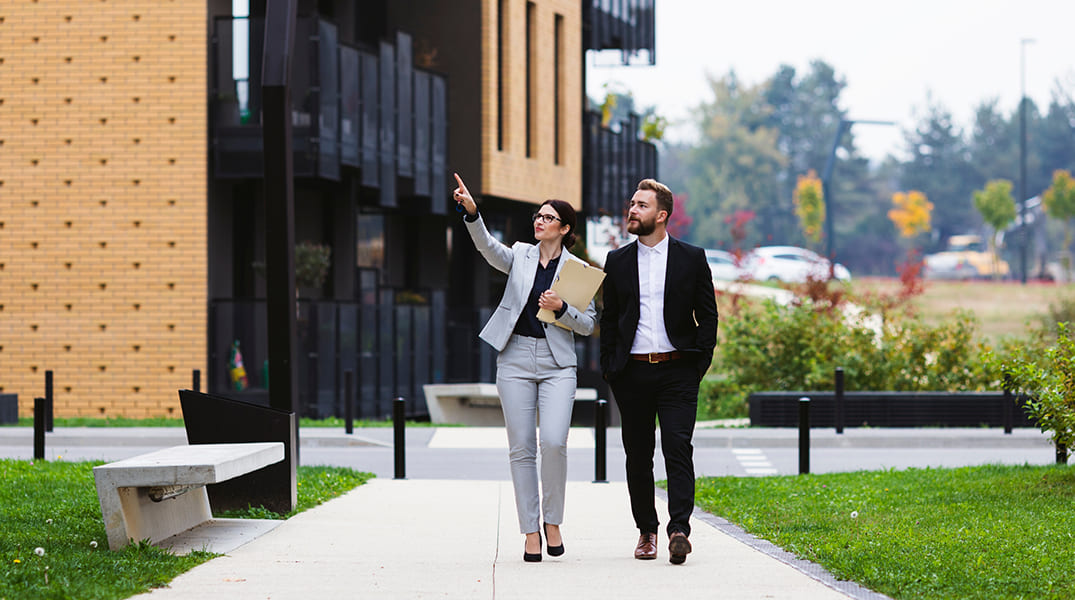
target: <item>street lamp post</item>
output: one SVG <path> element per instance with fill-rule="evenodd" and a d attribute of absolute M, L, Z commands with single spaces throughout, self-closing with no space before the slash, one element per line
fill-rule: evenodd
<path fill-rule="evenodd" d="M 831 187 L 831 182 L 836 160 L 836 153 L 842 138 L 853 124 L 896 125 L 891 121 L 841 119 L 822 176 L 822 193 L 825 205 L 825 221 L 826 257 L 830 262 L 830 279 L 834 278 L 835 258 L 834 235 L 834 210 L 833 195 Z"/>
<path fill-rule="evenodd" d="M 1020 227 L 1020 260 L 1021 282 L 1024 286 L 1027 282 L 1029 233 L 1027 226 L 1026 199 L 1027 201 L 1026 148 L 1027 144 L 1026 109 L 1027 101 L 1025 87 L 1026 46 L 1036 40 L 1023 37 L 1020 41 L 1021 58 L 1020 63 L 1020 84 L 1021 88 L 1020 101 L 1020 125 L 1019 166 L 1020 174 L 1019 197 L 1021 222 Z"/>

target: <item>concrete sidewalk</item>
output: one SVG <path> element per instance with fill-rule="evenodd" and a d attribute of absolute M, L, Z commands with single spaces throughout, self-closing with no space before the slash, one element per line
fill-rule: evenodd
<path fill-rule="evenodd" d="M 212 600 L 338 598 L 441 598 L 454 599 L 643 598 L 804 599 L 886 598 L 851 583 L 837 582 L 817 567 L 795 559 L 768 544 L 746 536 L 728 524 L 696 510 L 690 538 L 695 549 L 683 566 L 668 563 L 667 540 L 662 533 L 657 561 L 636 561 L 632 555 L 637 534 L 632 525 L 625 484 L 568 483 L 567 517 L 563 526 L 566 554 L 537 564 L 522 562 L 523 536 L 519 534 L 511 482 L 375 479 L 344 496 L 293 517 L 265 535 L 177 577 L 169 586 L 149 593 L 154 600 L 187 599 Z M 666 519 L 666 506 L 659 500 L 658 511 Z"/>

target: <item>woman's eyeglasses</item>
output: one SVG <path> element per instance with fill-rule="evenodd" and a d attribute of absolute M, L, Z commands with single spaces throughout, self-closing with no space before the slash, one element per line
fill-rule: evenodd
<path fill-rule="evenodd" d="M 549 214 L 537 213 L 532 214 L 532 220 L 535 221 L 541 220 L 546 225 L 550 224 L 554 221 L 562 221 L 560 218 Z"/>

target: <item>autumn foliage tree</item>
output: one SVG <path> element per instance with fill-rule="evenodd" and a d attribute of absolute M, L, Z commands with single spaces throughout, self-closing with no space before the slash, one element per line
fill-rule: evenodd
<path fill-rule="evenodd" d="M 908 193 L 898 192 L 892 195 L 893 208 L 888 212 L 888 216 L 903 238 L 912 238 L 917 235 L 931 230 L 931 219 L 933 204 L 929 202 L 925 194 L 917 190 L 912 190 Z"/>
<path fill-rule="evenodd" d="M 673 211 L 667 222 L 667 232 L 674 237 L 682 239 L 687 237 L 689 233 L 689 229 L 694 219 L 686 212 L 687 194 L 679 194 L 673 196 Z"/>
<path fill-rule="evenodd" d="M 1016 209 L 1015 202 L 1012 196 L 1012 182 L 1001 179 L 988 182 L 985 188 L 974 193 L 974 204 L 986 223 L 993 229 L 993 235 L 989 236 L 989 248 L 993 265 L 993 278 L 999 277 L 999 267 L 996 249 L 996 233 L 1013 222 L 1016 216 Z"/>
<path fill-rule="evenodd" d="M 800 175 L 793 196 L 796 214 L 799 218 L 801 227 L 805 237 L 815 243 L 820 242 L 826 210 L 822 183 L 814 171 L 810 170 L 806 175 Z"/>
<path fill-rule="evenodd" d="M 898 192 L 892 195 L 893 208 L 889 210 L 888 216 L 902 237 L 909 240 L 922 233 L 930 231 L 933 206 L 924 193 L 917 190 L 906 192 Z M 922 292 L 921 278 L 923 262 L 916 248 L 912 247 L 908 249 L 906 261 L 896 267 L 901 283 L 900 297 L 905 299 Z"/>

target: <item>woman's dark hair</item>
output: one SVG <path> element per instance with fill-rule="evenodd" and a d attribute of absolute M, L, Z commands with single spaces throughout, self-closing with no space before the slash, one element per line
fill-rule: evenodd
<path fill-rule="evenodd" d="M 561 226 L 565 225 L 570 226 L 570 230 L 563 238 L 562 243 L 568 250 L 573 246 L 577 238 L 576 233 L 577 217 L 575 209 L 567 202 L 559 199 L 548 199 L 540 206 L 550 205 L 557 213 L 560 219 Z"/>

